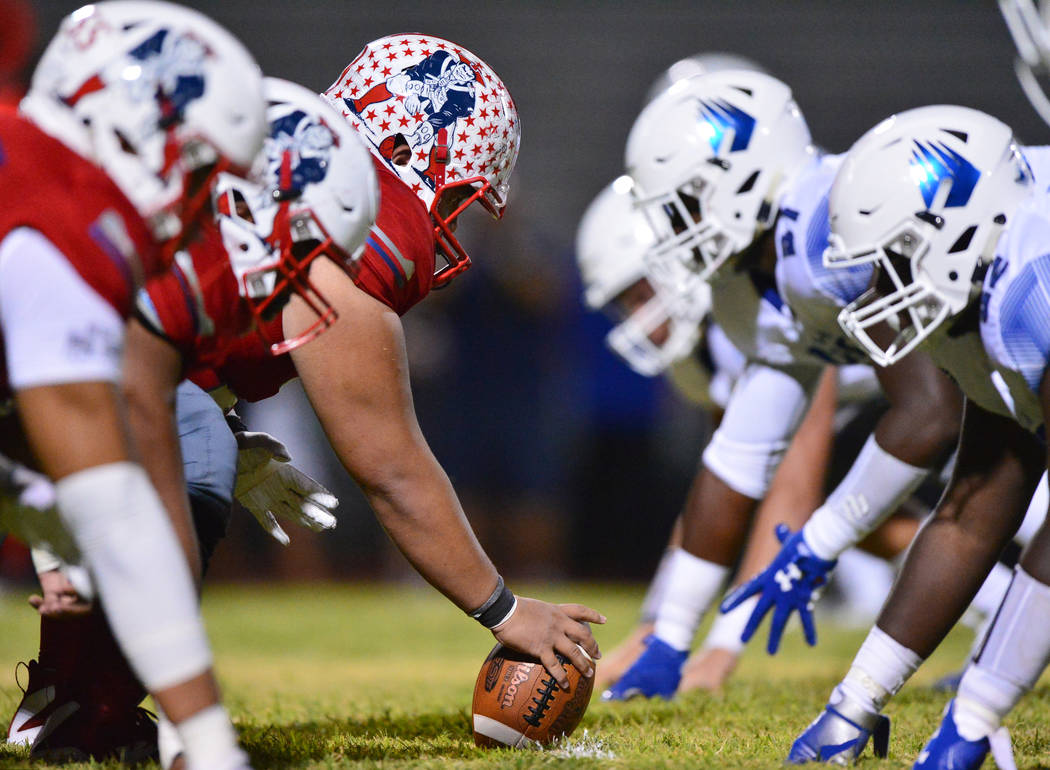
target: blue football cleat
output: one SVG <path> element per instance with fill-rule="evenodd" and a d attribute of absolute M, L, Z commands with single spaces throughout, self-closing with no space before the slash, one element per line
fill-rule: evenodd
<path fill-rule="evenodd" d="M 971 741 L 959 736 L 954 717 L 954 699 L 946 709 L 940 725 L 918 756 L 912 770 L 976 770 L 981 767 L 991 750 L 1000 769 L 1015 767 L 1008 734 L 1002 727 L 991 736 Z"/>
<path fill-rule="evenodd" d="M 650 635 L 645 639 L 646 649 L 618 681 L 602 694 L 602 701 L 619 701 L 639 697 L 660 697 L 669 699 L 674 696 L 681 678 L 681 669 L 688 656 L 688 651 L 678 651 L 654 635 Z"/>
<path fill-rule="evenodd" d="M 843 701 L 833 706 L 829 703 L 822 712 L 793 743 L 785 764 L 802 764 L 814 762 L 843 765 L 852 765 L 863 751 L 869 739 L 873 739 L 873 749 L 876 757 L 885 758 L 888 754 L 890 720 L 885 716 L 868 712 Z"/>

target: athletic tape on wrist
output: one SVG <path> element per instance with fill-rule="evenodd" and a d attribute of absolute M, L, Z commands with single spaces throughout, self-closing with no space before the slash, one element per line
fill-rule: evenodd
<path fill-rule="evenodd" d="M 479 607 L 468 614 L 486 628 L 492 629 L 504 623 L 515 611 L 517 603 L 516 596 L 505 586 L 504 579 L 500 575 L 495 589 L 488 599 Z"/>

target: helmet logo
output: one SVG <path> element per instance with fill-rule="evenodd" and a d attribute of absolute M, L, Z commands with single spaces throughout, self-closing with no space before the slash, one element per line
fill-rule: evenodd
<path fill-rule="evenodd" d="M 942 142 L 934 142 L 924 143 L 914 139 L 914 145 L 909 163 L 911 176 L 921 193 L 927 209 L 933 206 L 934 200 L 943 183 L 950 180 L 951 187 L 943 208 L 960 207 L 967 205 L 981 173 L 968 161 Z"/>
<path fill-rule="evenodd" d="M 445 50 L 436 50 L 419 62 L 386 79 L 356 98 L 343 98 L 344 103 L 354 114 L 377 125 L 383 131 L 400 129 L 418 161 L 427 160 L 427 152 L 419 147 L 446 136 L 447 143 L 439 141 L 444 149 L 438 151 L 447 159 L 454 136 L 455 123 L 462 118 L 469 118 L 475 110 L 476 103 L 475 84 L 479 78 L 472 66 Z M 409 115 L 421 117 L 421 122 L 408 134 L 408 119 L 401 118 L 396 126 L 393 120 L 384 120 L 383 109 L 369 110 L 374 105 L 381 104 L 391 99 L 398 100 Z M 379 143 L 380 152 L 389 160 L 394 147 L 391 133 Z M 422 173 L 430 188 L 436 187 L 433 173 Z M 394 110 L 387 108 L 386 115 L 393 115 Z M 435 162 L 431 159 L 431 169 Z"/>
<path fill-rule="evenodd" d="M 733 130 L 733 140 L 729 149 L 729 153 L 745 150 L 748 146 L 756 123 L 755 118 L 737 107 L 724 100 L 700 101 L 699 117 L 701 129 L 716 156 L 722 146 L 727 130 Z"/>
<path fill-rule="evenodd" d="M 208 54 L 206 47 L 190 35 L 170 33 L 168 29 L 162 29 L 128 53 L 135 64 L 120 74 L 134 97 L 143 99 L 157 97 L 161 112 L 160 121 L 170 124 L 180 120 L 188 104 L 203 95 L 205 86 L 204 73 L 204 61 Z M 134 73 L 133 66 L 141 68 L 141 73 Z M 127 77 L 133 73 L 138 77 Z"/>
<path fill-rule="evenodd" d="M 267 162 L 267 177 L 268 187 L 279 190 L 285 195 L 300 193 L 307 184 L 321 182 L 327 175 L 332 148 L 338 146 L 338 139 L 329 127 L 301 110 L 296 110 L 271 122 L 271 132 L 265 143 Z M 287 155 L 290 164 L 285 168 L 284 160 Z"/>

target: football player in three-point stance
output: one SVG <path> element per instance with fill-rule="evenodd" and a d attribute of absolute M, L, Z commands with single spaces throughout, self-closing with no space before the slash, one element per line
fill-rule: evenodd
<path fill-rule="evenodd" d="M 172 424 L 174 402 L 181 446 L 154 440 L 149 457 L 150 475 L 175 499 L 187 487 L 202 560 L 205 566 L 228 522 L 232 498 L 255 500 L 270 476 L 285 482 L 296 471 L 283 462 L 256 462 L 253 468 L 243 468 L 234 488 L 239 443 L 251 458 L 274 452 L 273 441 L 263 434 L 232 434 L 217 404 L 192 383 L 178 383 L 189 368 L 218 365 L 233 341 L 274 316 L 294 296 L 317 313 L 314 325 L 293 340 L 278 336 L 262 340 L 271 350 L 286 351 L 310 341 L 336 320 L 334 312 L 309 281 L 310 264 L 324 256 L 351 275 L 378 208 L 378 190 L 371 158 L 355 132 L 319 96 L 295 84 L 271 78 L 265 81 L 269 130 L 255 168 L 261 185 L 224 173 L 216 181 L 216 219 L 178 258 L 172 271 L 150 281 L 138 297 L 137 317 L 129 324 L 128 337 L 140 354 L 125 367 L 132 428 L 143 436 L 154 425 Z M 32 744 L 31 756 L 82 754 L 102 758 L 126 746 L 135 736 L 136 706 L 145 693 L 113 647 L 107 628 L 97 617 L 54 619 L 43 614 L 39 660 L 28 663 L 29 683 L 9 731 L 8 741 Z M 316 506 L 325 502 L 320 492 L 309 492 L 309 478 L 298 474 L 295 493 L 268 507 L 282 513 L 281 503 L 296 502 L 296 512 L 306 523 L 335 524 L 330 515 Z M 167 720 L 161 718 L 162 748 L 174 745 Z M 283 534 L 272 513 L 260 519 L 271 532 Z M 60 563 L 43 564 L 38 556 L 37 569 L 59 568 Z M 83 650 L 91 650 L 91 666 L 83 662 Z M 105 715 L 107 730 L 99 729 L 98 714 Z M 161 757 L 167 767 L 177 748 Z M 38 716 L 46 706 L 52 714 L 44 721 Z"/>
<path fill-rule="evenodd" d="M 654 239 L 644 215 L 633 208 L 630 177 L 622 176 L 602 190 L 582 216 L 577 234 L 576 255 L 588 307 L 608 312 L 615 323 L 606 338 L 607 344 L 639 374 L 650 376 L 666 371 L 681 395 L 717 416 L 726 405 L 733 385 L 747 362 L 708 315 L 711 296 L 706 282 L 698 284 L 699 297 L 682 297 L 647 279 L 643 255 Z M 749 576 L 761 569 L 780 549 L 774 533 L 775 524 L 786 522 L 797 529 L 823 498 L 824 478 L 831 449 L 837 392 L 844 402 L 867 401 L 879 391 L 870 365 L 857 365 L 830 370 L 787 454 L 758 513 L 738 575 Z M 731 674 L 743 646 L 740 637 L 755 602 L 750 602 L 716 618 L 699 652 L 684 665 L 679 692 L 697 688 L 718 690 Z M 614 683 L 644 649 L 663 591 L 668 563 L 680 542 L 680 525 L 676 527 L 644 600 L 639 625 L 612 653 L 606 653 L 595 684 L 601 687 Z M 912 524 L 903 521 L 892 526 L 897 552 L 911 540 Z M 836 385 L 835 373 L 846 379 Z M 779 377 L 774 370 L 766 376 Z"/>
<path fill-rule="evenodd" d="M 795 742 L 788 761 L 851 761 L 863 749 L 883 707 L 948 632 L 1021 519 L 1047 463 L 1044 428 L 1050 404 L 1046 373 L 1050 352 L 1046 329 L 1048 291 L 1046 245 L 1050 232 L 1050 211 L 1043 181 L 1050 157 L 1044 147 L 1021 151 L 1007 126 L 983 113 L 964 107 L 936 106 L 907 111 L 883 121 L 858 141 L 848 154 L 832 189 L 830 245 L 825 260 L 834 269 L 868 271 L 873 289 L 842 309 L 842 327 L 881 365 L 891 365 L 921 346 L 957 381 L 967 397 L 956 469 L 935 514 L 917 537 L 895 589 L 844 680 L 835 689 L 825 710 Z M 1050 531 L 1044 522 L 1023 555 L 998 614 L 939 729 L 915 763 L 922 768 L 977 768 L 982 764 L 1003 715 L 1034 684 L 1050 656 Z"/>
<path fill-rule="evenodd" d="M 415 568 L 447 597 L 490 629 L 502 643 L 538 657 L 560 683 L 567 682 L 557 652 L 587 676 L 593 670 L 583 651 L 595 658 L 600 653 L 586 622 L 605 622 L 602 615 L 578 604 L 555 605 L 514 595 L 507 589 L 470 529 L 453 488 L 421 434 L 412 407 L 400 316 L 434 288 L 439 288 L 469 267 L 470 259 L 456 235 L 459 216 L 475 203 L 499 218 L 505 206 L 521 137 L 517 111 L 505 85 L 488 65 L 458 45 L 436 37 L 410 34 L 385 37 L 368 44 L 324 95 L 361 134 L 373 153 L 381 188 L 380 214 L 368 241 L 357 281 L 317 279 L 331 302 L 352 324 L 325 335 L 321 344 L 293 352 L 290 363 L 301 381 L 337 455 L 362 489 L 385 529 Z M 302 324 L 301 312 L 291 305 L 283 315 L 286 328 Z"/>
<path fill-rule="evenodd" d="M 866 285 L 855 274 L 828 271 L 820 261 L 827 235 L 827 195 L 841 157 L 820 155 L 811 145 L 809 131 L 787 87 L 775 79 L 755 72 L 731 71 L 703 75 L 677 83 L 643 110 L 629 136 L 626 157 L 638 207 L 645 213 L 658 238 L 647 254 L 652 278 L 681 292 L 693 291 L 698 280 L 711 282 L 714 319 L 751 362 L 734 390 L 724 418 L 706 451 L 683 514 L 683 548 L 673 554 L 668 583 L 646 651 L 606 695 L 616 700 L 638 694 L 672 696 L 700 616 L 719 595 L 730 568 L 743 547 L 753 511 L 763 496 L 825 364 L 860 362 L 863 352 L 845 339 L 835 320 L 839 309 L 864 291 Z M 844 480 L 809 520 L 807 534 L 783 532 L 795 560 L 808 566 L 805 574 L 784 567 L 786 606 L 824 581 L 844 543 L 845 532 L 822 525 L 831 510 L 864 493 L 871 505 L 859 517 L 864 522 L 884 520 L 948 451 L 958 431 L 960 399 L 954 385 L 925 358 L 914 358 L 877 374 L 890 405 Z M 778 605 L 770 640 L 771 650 L 778 644 L 788 609 Z M 760 363 L 781 376 L 772 382 L 754 376 Z M 808 642 L 816 642 L 811 615 L 803 621 Z M 753 615 L 743 634 L 749 638 L 761 617 Z"/>
<path fill-rule="evenodd" d="M 261 143 L 264 125 L 261 75 L 251 56 L 230 34 L 199 13 L 159 2 L 115 2 L 86 7 L 66 18 L 41 59 L 20 112 L 0 112 L 0 179 L 4 197 L 0 212 L 0 317 L 5 355 L 4 391 L 12 399 L 29 448 L 53 482 L 59 513 L 83 559 L 115 635 L 137 674 L 175 723 L 187 748 L 190 768 L 246 768 L 247 763 L 219 697 L 198 609 L 191 566 L 196 554 L 181 551 L 176 534 L 187 534 L 190 526 L 175 502 L 157 495 L 124 428 L 126 406 L 119 392 L 124 328 L 138 285 L 167 267 L 177 241 L 191 236 L 212 176 L 223 167 L 245 171 Z"/>
<path fill-rule="evenodd" d="M 385 529 L 424 577 L 492 631 L 503 643 L 538 656 L 561 682 L 565 674 L 554 653 L 560 653 L 585 674 L 592 668 L 584 653 L 599 655 L 592 633 L 581 621 L 605 622 L 601 614 L 579 605 L 555 605 L 514 596 L 499 577 L 470 530 L 451 485 L 422 438 L 412 407 L 400 314 L 469 266 L 469 258 L 455 235 L 458 216 L 476 201 L 498 217 L 504 205 L 521 134 L 516 111 L 503 83 L 487 65 L 453 43 L 429 36 L 405 35 L 380 39 L 367 46 L 325 95 L 369 145 L 380 190 L 380 210 L 352 277 L 328 260 L 318 260 L 310 267 L 310 285 L 339 319 L 314 343 L 272 356 L 270 347 L 256 336 L 237 339 L 217 361 L 191 374 L 228 409 L 241 397 L 252 401 L 270 396 L 287 380 L 299 376 L 339 458 L 362 488 Z M 261 328 L 272 338 L 295 338 L 318 325 L 318 313 L 296 297 L 272 318 L 262 318 Z"/>

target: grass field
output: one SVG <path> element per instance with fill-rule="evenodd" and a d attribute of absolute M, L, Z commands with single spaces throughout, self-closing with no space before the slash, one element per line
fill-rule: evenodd
<path fill-rule="evenodd" d="M 306 585 L 211 588 L 206 595 L 205 611 L 228 704 L 256 768 L 470 767 L 652 767 L 771 768 L 779 766 L 794 736 L 816 715 L 866 632 L 821 627 L 821 644 L 811 651 L 793 631 L 779 656 L 770 659 L 759 649 L 751 651 L 724 695 L 693 695 L 672 702 L 605 704 L 595 701 L 568 746 L 553 752 L 486 751 L 473 747 L 469 726 L 469 704 L 477 670 L 492 644 L 491 636 L 429 589 L 391 587 Z M 945 699 L 925 686 L 960 663 L 970 642 L 968 633 L 957 631 L 887 710 L 894 722 L 890 761 L 873 760 L 868 753 L 862 767 L 908 768 L 937 721 Z M 13 679 L 14 663 L 36 652 L 36 622 L 20 595 L 0 598 L 0 710 L 5 720 L 20 696 Z M 610 624 L 595 631 L 603 647 L 611 648 L 632 626 L 641 593 L 635 588 L 563 585 L 533 589 L 532 594 L 554 601 L 584 601 L 608 614 Z M 1050 691 L 1045 683 L 1008 720 L 1020 768 L 1050 767 Z M 0 747 L 0 768 L 34 768 L 22 750 Z M 66 767 L 119 767 L 115 764 Z"/>

